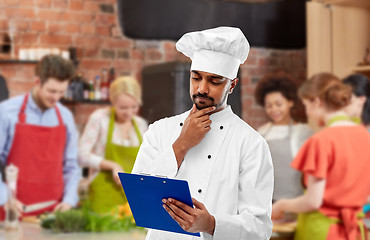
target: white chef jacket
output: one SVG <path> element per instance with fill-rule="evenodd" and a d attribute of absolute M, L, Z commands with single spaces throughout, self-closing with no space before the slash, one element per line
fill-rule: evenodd
<path fill-rule="evenodd" d="M 272 230 L 271 209 L 273 186 L 273 168 L 270 151 L 266 142 L 258 133 L 231 111 L 230 105 L 223 110 L 209 116 L 212 121 L 211 129 L 200 143 L 188 151 L 179 169 L 172 146 L 180 134 L 184 122 L 190 111 L 168 118 L 162 119 L 150 125 L 148 130 L 144 135 L 144 140 L 141 146 L 132 172 L 164 176 L 188 181 L 191 195 L 196 199 L 204 204 L 207 209 L 215 218 L 215 229 L 213 237 L 206 233 L 201 233 L 201 239 L 227 240 L 258 239 L 270 239 Z M 149 230 L 146 239 L 151 240 L 177 240 L 200 239 L 192 236 L 157 230 Z"/>

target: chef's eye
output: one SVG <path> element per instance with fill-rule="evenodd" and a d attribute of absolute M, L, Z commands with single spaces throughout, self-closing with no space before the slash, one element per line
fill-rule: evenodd
<path fill-rule="evenodd" d="M 214 85 L 219 85 L 222 83 L 218 80 L 211 80 L 211 83 Z"/>
<path fill-rule="evenodd" d="M 192 75 L 192 79 L 196 81 L 202 80 L 201 79 L 201 77 L 193 76 Z"/>

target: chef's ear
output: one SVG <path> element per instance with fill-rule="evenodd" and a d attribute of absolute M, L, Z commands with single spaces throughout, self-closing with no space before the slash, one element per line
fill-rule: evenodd
<path fill-rule="evenodd" d="M 239 80 L 238 78 L 233 78 L 235 79 L 231 80 L 230 91 L 229 89 L 229 94 L 231 94 L 236 86 L 238 84 Z"/>

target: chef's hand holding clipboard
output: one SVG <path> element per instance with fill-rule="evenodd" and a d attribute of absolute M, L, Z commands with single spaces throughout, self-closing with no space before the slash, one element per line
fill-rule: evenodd
<path fill-rule="evenodd" d="M 163 199 L 163 207 L 170 215 L 180 226 L 183 229 L 188 232 L 194 232 L 192 233 L 201 232 L 205 232 L 213 236 L 215 225 L 215 218 L 211 215 L 210 215 L 205 206 L 194 198 L 192 198 L 195 208 L 191 208 L 191 207 L 181 202 L 171 198 L 167 199 Z"/>

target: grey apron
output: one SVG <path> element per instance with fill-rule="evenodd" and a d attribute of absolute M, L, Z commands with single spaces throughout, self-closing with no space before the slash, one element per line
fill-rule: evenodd
<path fill-rule="evenodd" d="M 269 146 L 272 157 L 274 168 L 274 183 L 273 202 L 282 198 L 293 198 L 298 196 L 303 193 L 303 189 L 301 183 L 301 173 L 293 169 L 290 165 L 293 159 L 291 146 L 292 124 L 291 122 L 289 125 L 289 131 L 287 137 L 280 139 L 266 140 Z M 263 136 L 266 137 L 272 127 L 272 125 Z"/>

